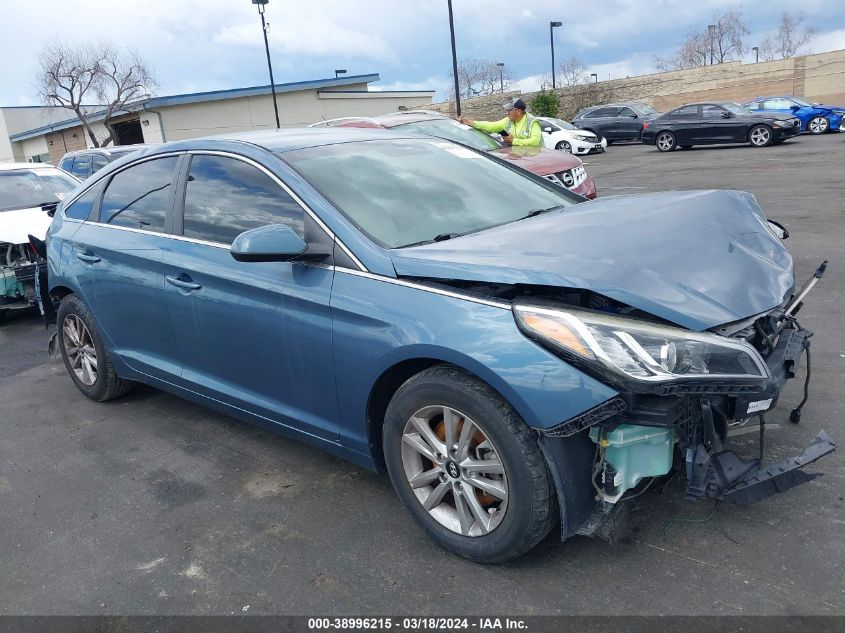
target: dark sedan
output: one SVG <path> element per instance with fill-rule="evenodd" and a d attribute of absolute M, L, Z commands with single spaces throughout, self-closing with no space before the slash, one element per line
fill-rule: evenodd
<path fill-rule="evenodd" d="M 739 143 L 748 143 L 757 148 L 779 143 L 800 133 L 801 127 L 799 119 L 793 116 L 771 113 L 755 113 L 732 102 L 712 102 L 685 105 L 664 114 L 649 122 L 643 122 L 642 143 L 654 145 L 661 151 L 670 151 L 677 148 L 686 149 L 695 145 Z"/>

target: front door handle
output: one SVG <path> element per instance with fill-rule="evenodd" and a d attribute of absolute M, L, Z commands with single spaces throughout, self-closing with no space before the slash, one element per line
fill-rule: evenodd
<path fill-rule="evenodd" d="M 197 290 L 203 287 L 199 284 L 190 280 L 186 280 L 178 278 L 173 276 L 167 275 L 165 280 L 170 284 L 182 289 L 189 290 Z"/>
<path fill-rule="evenodd" d="M 97 256 L 90 253 L 77 253 L 77 258 L 87 263 L 96 263 L 102 260 Z"/>

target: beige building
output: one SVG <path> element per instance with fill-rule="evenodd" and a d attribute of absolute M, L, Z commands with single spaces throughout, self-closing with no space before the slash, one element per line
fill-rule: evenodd
<path fill-rule="evenodd" d="M 129 111 L 121 113 L 107 123 L 115 131 L 120 144 L 157 143 L 246 130 L 276 127 L 271 91 L 268 85 L 262 86 L 148 98 L 135 103 Z M 394 111 L 426 107 L 431 103 L 435 91 L 382 91 L 371 89 L 369 84 L 379 80 L 378 73 L 275 85 L 281 127 L 295 127 L 342 116 L 374 116 Z M 2 108 L 0 112 L 0 160 L 57 162 L 65 152 L 93 146 L 77 118 L 67 119 L 67 110 L 58 109 L 63 113 L 63 119 L 44 120 L 54 116 L 53 108 L 34 108 L 42 114 L 29 113 L 28 118 L 14 108 Z M 89 118 L 98 141 L 107 138 L 103 111 L 94 111 Z M 26 126 L 34 121 L 40 124 Z"/>

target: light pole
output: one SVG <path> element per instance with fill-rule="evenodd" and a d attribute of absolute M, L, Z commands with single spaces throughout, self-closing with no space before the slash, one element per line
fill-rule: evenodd
<path fill-rule="evenodd" d="M 710 42 L 710 65 L 713 65 L 714 61 L 714 39 L 716 27 L 715 23 L 710 25 L 708 25 L 708 29 Z"/>
<path fill-rule="evenodd" d="M 556 88 L 555 63 L 554 54 L 554 48 L 553 29 L 557 27 L 562 27 L 562 22 L 558 21 L 550 21 L 550 40 L 551 50 L 552 72 L 552 89 L 555 90 Z"/>
<path fill-rule="evenodd" d="M 505 64 L 500 62 L 495 65 L 499 68 L 500 80 L 500 92 L 503 93 L 503 69 Z"/>
<path fill-rule="evenodd" d="M 269 0 L 252 0 L 252 3 L 256 5 L 261 18 L 262 27 L 270 79 L 273 104 L 277 129 L 280 128 L 280 125 L 273 74 L 269 49 L 268 38 L 267 33 L 269 28 L 265 21 L 264 13 L 266 4 L 268 4 Z"/>
<path fill-rule="evenodd" d="M 755 52 L 755 63 L 758 63 L 759 61 L 759 47 L 756 47 L 756 46 L 751 49 Z"/>
<path fill-rule="evenodd" d="M 594 83 L 597 83 L 598 79 L 598 77 L 597 73 L 591 73 L 590 77 L 594 78 Z"/>
<path fill-rule="evenodd" d="M 447 0 L 448 6 L 449 21 L 451 42 L 453 69 L 454 85 L 456 105 L 456 113 L 459 118 L 461 115 L 460 94 L 458 77 L 457 62 L 455 37 L 452 4 L 452 0 Z"/>
<path fill-rule="evenodd" d="M 346 74 L 348 70 L 344 69 L 336 69 L 334 70 L 335 76 L 337 79 L 339 75 L 340 74 Z"/>

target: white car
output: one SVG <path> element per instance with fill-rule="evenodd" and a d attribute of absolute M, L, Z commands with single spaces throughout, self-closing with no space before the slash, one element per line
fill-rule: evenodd
<path fill-rule="evenodd" d="M 29 243 L 29 234 L 43 241 L 53 218 L 46 212 L 54 208 L 71 191 L 79 184 L 79 180 L 56 167 L 34 163 L 0 163 L 0 318 L 10 311 L 35 305 L 35 264 L 37 257 Z"/>
<path fill-rule="evenodd" d="M 577 155 L 582 155 L 597 152 L 604 152 L 607 146 L 607 141 L 603 138 L 599 138 L 593 133 L 580 129 L 561 119 L 548 117 L 536 117 L 540 123 L 543 133 L 543 141 L 546 148 L 565 151 Z"/>

